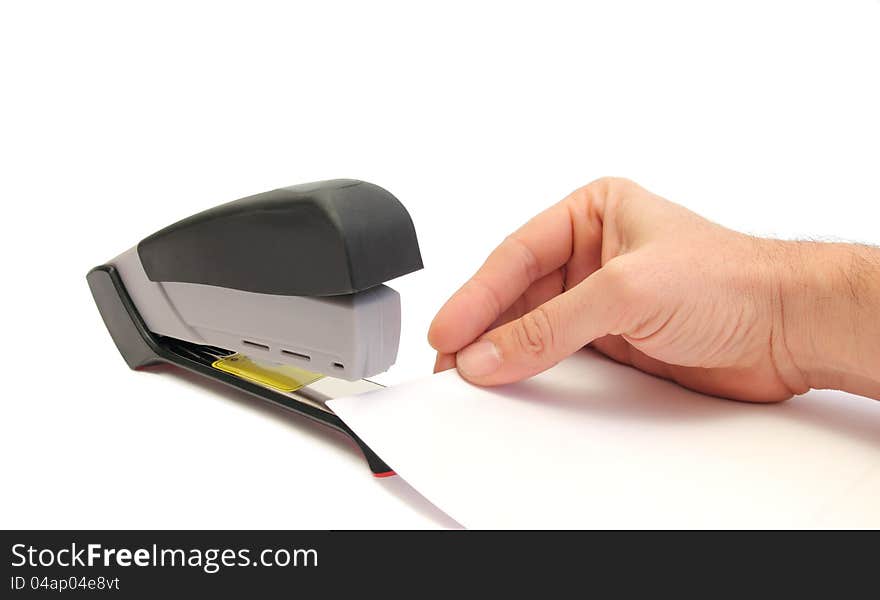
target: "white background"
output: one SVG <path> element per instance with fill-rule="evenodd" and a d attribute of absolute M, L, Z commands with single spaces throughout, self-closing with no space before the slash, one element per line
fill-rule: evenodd
<path fill-rule="evenodd" d="M 878 242 L 880 182 L 880 2 L 562 3 L 483 2 L 221 3 L 13 2 L 0 7 L 0 199 L 2 206 L 4 384 L 0 420 L 0 527 L 207 527 L 324 528 L 449 526 L 454 524 L 397 480 L 374 480 L 357 452 L 322 429 L 241 396 L 172 372 L 129 372 L 113 345 L 91 300 L 84 274 L 163 226 L 216 204 L 285 185 L 337 177 L 361 178 L 386 187 L 408 207 L 418 232 L 426 269 L 391 283 L 403 297 L 404 323 L 398 364 L 378 379 L 388 385 L 430 372 L 433 356 L 424 338 L 434 312 L 505 234 L 576 187 L 602 175 L 624 175 L 727 226 L 759 234 Z"/>

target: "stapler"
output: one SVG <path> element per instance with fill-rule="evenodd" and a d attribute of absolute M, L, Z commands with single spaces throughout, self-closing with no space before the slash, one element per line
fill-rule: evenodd
<path fill-rule="evenodd" d="M 423 268 L 414 225 L 405 207 L 388 190 L 359 180 L 332 180 L 286 187 L 236 200 L 188 217 L 157 232 L 87 275 L 88 284 L 109 333 L 130 368 L 139 369 L 166 362 L 248 393 L 333 428 L 349 436 L 359 446 L 375 476 L 390 475 L 394 472 L 325 405 L 326 400 L 382 387 L 367 378 L 387 370 L 396 360 L 400 331 L 400 295 L 383 282 Z"/>

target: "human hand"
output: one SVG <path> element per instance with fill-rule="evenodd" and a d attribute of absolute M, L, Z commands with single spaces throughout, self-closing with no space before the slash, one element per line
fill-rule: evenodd
<path fill-rule="evenodd" d="M 495 249 L 475 275 L 445 303 L 430 326 L 429 341 L 438 352 L 435 372 L 457 366 L 463 377 L 480 385 L 496 385 L 520 380 L 541 372 L 587 344 L 615 360 L 706 393 L 748 401 L 779 401 L 814 387 L 846 387 L 842 384 L 826 385 L 841 374 L 817 365 L 816 340 L 825 335 L 808 321 L 815 318 L 852 319 L 852 311 L 842 305 L 816 309 L 812 300 L 846 285 L 832 273 L 825 280 L 827 257 L 816 261 L 812 252 L 797 243 L 755 238 L 723 228 L 624 179 L 604 178 L 585 186 L 531 220 Z M 880 394 L 880 385 L 865 379 L 858 393 Z M 840 360 L 840 369 L 859 370 L 848 355 Z M 817 265 L 814 274 L 805 264 L 811 260 Z M 853 354 L 843 347 L 840 354 Z"/>

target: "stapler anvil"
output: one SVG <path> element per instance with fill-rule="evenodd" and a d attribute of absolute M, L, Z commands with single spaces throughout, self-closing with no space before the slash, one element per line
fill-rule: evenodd
<path fill-rule="evenodd" d="M 392 474 L 391 469 L 377 456 L 324 404 L 329 399 L 381 387 L 366 378 L 387 370 L 396 359 L 400 330 L 400 301 L 398 293 L 382 283 L 423 267 L 413 222 L 404 206 L 388 191 L 359 180 L 333 180 L 282 188 L 230 202 L 186 218 L 157 232 L 114 259 L 89 271 L 87 281 L 102 317 L 116 345 L 131 369 L 166 362 L 244 391 L 339 430 L 354 439 L 376 475 Z"/>

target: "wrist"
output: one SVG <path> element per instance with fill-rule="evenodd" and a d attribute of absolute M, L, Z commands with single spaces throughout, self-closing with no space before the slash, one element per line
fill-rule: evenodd
<path fill-rule="evenodd" d="M 876 249 L 851 244 L 796 242 L 777 242 L 779 246 L 779 260 L 775 261 L 779 328 L 781 332 L 780 341 L 790 357 L 792 366 L 806 387 L 839 389 L 876 396 L 880 389 L 880 254 Z"/>

